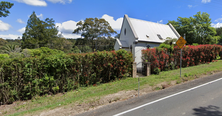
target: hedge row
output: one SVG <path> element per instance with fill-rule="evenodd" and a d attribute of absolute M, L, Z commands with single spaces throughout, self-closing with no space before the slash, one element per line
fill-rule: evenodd
<path fill-rule="evenodd" d="M 155 48 L 142 50 L 142 56 L 143 62 L 151 62 L 151 73 L 157 73 L 160 71 L 175 69 L 180 67 L 180 48 L 177 46 L 172 50 Z M 182 67 L 186 67 L 193 66 L 203 63 L 211 62 L 213 60 L 218 56 L 222 49 L 222 46 L 220 45 L 200 45 L 196 46 L 188 45 L 182 48 Z"/>
<path fill-rule="evenodd" d="M 30 99 L 34 96 L 39 95 L 50 94 L 54 94 L 60 92 L 64 92 L 78 88 L 80 86 L 86 86 L 100 83 L 104 83 L 108 82 L 117 78 L 121 78 L 125 76 L 131 76 L 132 66 L 133 59 L 131 54 L 124 50 L 118 50 L 120 51 L 105 52 L 107 51 L 84 54 L 69 54 L 67 55 L 61 54 L 46 56 L 25 58 L 19 59 L 11 59 L 0 61 L 0 98 L 1 104 L 11 103 L 16 100 Z"/>

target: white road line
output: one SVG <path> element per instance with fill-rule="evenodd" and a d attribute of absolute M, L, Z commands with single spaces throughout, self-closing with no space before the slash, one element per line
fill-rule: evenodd
<path fill-rule="evenodd" d="M 183 93 L 196 89 L 209 84 L 222 80 L 222 78 L 219 78 L 219 79 L 206 83 L 192 88 L 190 89 L 185 90 L 178 93 L 173 94 L 169 96 L 164 97 L 154 101 L 147 103 L 142 105 L 129 110 L 119 113 L 115 115 L 112 116 L 119 116 L 127 113 L 138 109 L 142 107 L 150 105 L 163 100 L 170 98 L 174 96 L 176 96 Z"/>

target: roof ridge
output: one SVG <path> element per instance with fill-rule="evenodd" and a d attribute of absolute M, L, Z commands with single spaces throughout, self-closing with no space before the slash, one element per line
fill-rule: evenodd
<path fill-rule="evenodd" d="M 130 18 L 129 16 L 129 19 L 140 20 L 141 21 L 153 23 L 163 25 L 168 26 L 170 25 L 165 24 L 157 23 L 150 21 L 142 20 L 142 19 Z"/>

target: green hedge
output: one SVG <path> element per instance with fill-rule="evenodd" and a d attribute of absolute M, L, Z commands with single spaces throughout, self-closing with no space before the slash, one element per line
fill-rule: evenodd
<path fill-rule="evenodd" d="M 108 82 L 117 78 L 121 78 L 127 76 L 131 76 L 132 66 L 133 59 L 131 54 L 124 50 L 118 50 L 120 51 L 103 52 L 99 52 L 84 54 L 67 54 L 69 55 L 62 54 L 46 56 L 36 57 L 38 56 L 19 59 L 7 59 L 3 61 L 0 61 L 0 101 L 4 104 L 11 103 L 16 100 L 30 99 L 34 96 L 39 95 L 50 94 L 54 94 L 60 92 L 64 92 L 78 88 L 80 86 L 86 86 L 100 83 L 104 83 Z"/>

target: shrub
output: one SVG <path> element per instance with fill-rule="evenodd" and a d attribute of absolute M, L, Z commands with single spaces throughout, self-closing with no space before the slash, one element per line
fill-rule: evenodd
<path fill-rule="evenodd" d="M 59 50 L 53 49 L 51 49 L 47 47 L 43 47 L 35 49 L 30 49 L 31 51 L 31 56 L 34 56 L 32 57 L 36 56 L 49 55 L 60 54 L 64 54 L 64 52 Z"/>
<path fill-rule="evenodd" d="M 174 69 L 180 67 L 180 49 L 178 46 L 174 47 L 173 51 L 169 54 L 167 47 L 164 45 L 165 46 L 164 49 L 157 48 L 149 49 L 142 50 L 142 56 L 143 62 L 151 62 L 151 73 L 156 73 L 158 67 L 161 71 L 165 70 Z M 222 46 L 220 45 L 201 45 L 195 46 L 191 45 L 187 45 L 187 46 L 182 48 L 182 67 L 194 66 L 203 63 L 210 62 L 215 59 L 218 58 L 216 59 L 220 58 L 218 56 L 222 49 Z"/>
<path fill-rule="evenodd" d="M 98 83 L 104 83 L 109 82 L 118 78 L 124 78 L 124 76 L 131 76 L 133 58 L 132 60 L 132 54 L 124 50 L 120 50 L 116 51 L 107 52 L 107 51 L 91 53 L 83 54 L 65 54 L 43 55 L 40 57 L 29 57 L 23 58 L 5 59 L 4 61 L 0 61 L 0 101 L 4 103 L 2 104 L 11 103 L 16 100 L 30 99 L 34 96 L 38 95 L 53 94 L 60 92 L 64 92 L 76 89 L 80 86 L 87 86 L 92 85 Z"/>
<path fill-rule="evenodd" d="M 7 54 L 0 54 L 0 60 L 3 60 L 9 58 L 9 55 Z"/>

